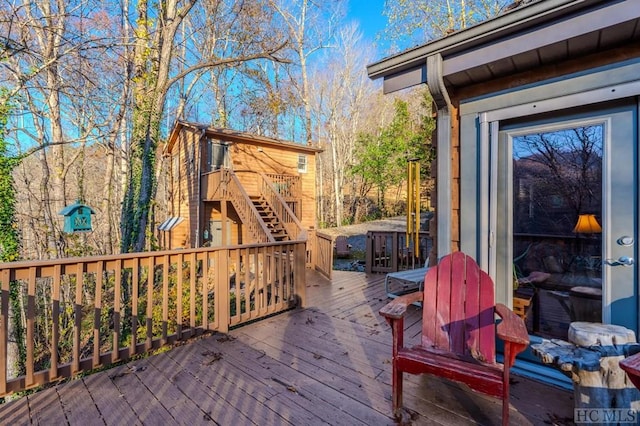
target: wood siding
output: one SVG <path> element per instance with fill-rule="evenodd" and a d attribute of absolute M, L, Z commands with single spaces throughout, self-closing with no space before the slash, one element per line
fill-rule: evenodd
<path fill-rule="evenodd" d="M 200 154 L 197 146 L 200 134 L 190 131 L 180 133 L 171 153 L 171 159 L 170 212 L 171 216 L 184 218 L 184 221 L 169 232 L 169 249 L 196 247 L 195 237 L 198 226 L 197 220 L 199 204 L 199 170 L 198 166 Z"/>

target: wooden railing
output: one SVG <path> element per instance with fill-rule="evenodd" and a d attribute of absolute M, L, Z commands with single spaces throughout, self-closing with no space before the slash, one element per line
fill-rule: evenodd
<path fill-rule="evenodd" d="M 226 198 L 230 200 L 243 223 L 247 228 L 252 237 L 257 242 L 274 242 L 275 240 L 268 228 L 262 219 L 235 173 L 225 169 L 223 172 L 223 182 L 226 182 Z"/>
<path fill-rule="evenodd" d="M 280 195 L 287 201 L 294 201 L 299 202 L 302 194 L 301 185 L 301 180 L 300 176 L 287 175 L 268 173 L 266 175 Z"/>
<path fill-rule="evenodd" d="M 291 240 L 307 239 L 306 231 L 295 214 L 288 205 L 280 193 L 276 189 L 273 182 L 263 173 L 257 172 L 258 180 L 258 185 L 259 195 L 264 198 L 285 228 Z"/>
<path fill-rule="evenodd" d="M 261 318 L 305 303 L 305 242 L 300 242 L 281 243 L 131 254 L 34 262 L 0 263 L 0 397 L 131 358 L 135 355 L 210 330 L 226 332 L 228 328 Z"/>
<path fill-rule="evenodd" d="M 428 232 L 421 232 L 419 240 L 419 251 L 417 254 L 414 247 L 414 243 L 410 240 L 409 246 L 406 245 L 406 233 L 393 231 L 368 231 L 366 238 L 366 265 L 365 269 L 367 274 L 374 273 L 386 273 L 418 268 L 424 266 L 425 262 L 428 257 L 432 242 Z"/>
<path fill-rule="evenodd" d="M 333 264 L 333 240 L 331 236 L 322 233 L 318 231 L 313 230 L 310 231 L 307 246 L 307 264 L 322 274 L 330 280 L 332 276 Z"/>

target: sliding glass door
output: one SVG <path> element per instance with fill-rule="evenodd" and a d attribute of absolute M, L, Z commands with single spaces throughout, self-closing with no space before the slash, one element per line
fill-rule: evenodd
<path fill-rule="evenodd" d="M 494 207 L 498 215 L 496 226 L 498 240 L 508 244 L 496 255 L 498 274 L 512 283 L 513 305 L 526 320 L 529 333 L 543 337 L 566 339 L 568 326 L 573 321 L 610 322 L 623 325 L 637 331 L 637 268 L 634 261 L 637 254 L 637 106 L 635 102 L 581 114 L 547 117 L 524 123 L 501 123 L 496 157 L 493 170 L 497 170 L 499 186 Z"/>

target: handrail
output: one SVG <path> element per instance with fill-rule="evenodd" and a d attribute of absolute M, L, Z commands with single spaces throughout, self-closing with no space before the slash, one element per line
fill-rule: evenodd
<path fill-rule="evenodd" d="M 257 242 L 275 242 L 275 239 L 262 219 L 256 208 L 250 199 L 235 173 L 229 170 L 225 170 L 222 181 L 227 182 L 226 195 L 233 205 L 250 232 Z"/>
<path fill-rule="evenodd" d="M 267 177 L 265 173 L 257 171 L 240 170 L 235 173 L 254 173 L 261 178 L 257 186 L 259 193 L 267 202 L 282 224 L 284 225 L 285 229 L 290 236 L 292 240 L 307 240 L 307 233 L 300 221 L 281 195 L 275 188 L 272 181 Z"/>
<path fill-rule="evenodd" d="M 0 263 L 0 397 L 129 359 L 138 354 L 197 335 L 209 330 L 227 332 L 230 327 L 263 318 L 305 302 L 305 242 L 297 241 L 152 252 L 39 261 Z"/>

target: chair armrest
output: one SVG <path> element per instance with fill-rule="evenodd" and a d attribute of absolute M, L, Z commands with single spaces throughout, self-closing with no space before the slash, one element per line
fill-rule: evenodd
<path fill-rule="evenodd" d="M 498 302 L 495 307 L 495 311 L 502 320 L 497 326 L 496 332 L 498 337 L 504 341 L 526 346 L 529 344 L 529 336 L 524 321 L 505 305 Z"/>
<path fill-rule="evenodd" d="M 379 314 L 384 317 L 388 319 L 398 319 L 402 318 L 405 314 L 408 306 L 412 304 L 423 300 L 423 292 L 419 291 L 407 294 L 394 299 L 380 309 Z"/>

